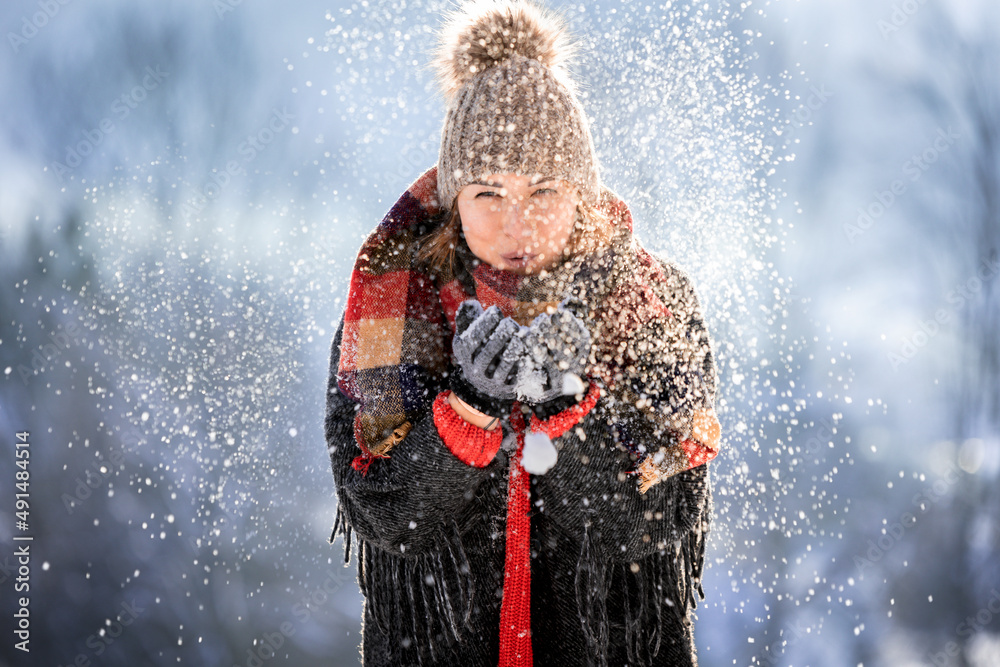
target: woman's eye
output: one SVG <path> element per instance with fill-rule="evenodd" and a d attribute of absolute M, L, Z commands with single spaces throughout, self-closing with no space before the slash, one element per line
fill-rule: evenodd
<path fill-rule="evenodd" d="M 539 194 L 547 194 L 554 193 L 558 194 L 556 190 L 551 188 L 543 188 L 545 189 L 540 189 L 535 191 L 532 195 Z"/>
<path fill-rule="evenodd" d="M 498 194 L 494 191 L 485 191 L 478 193 L 475 197 L 475 198 L 479 198 L 481 197 L 486 198 L 495 196 Z"/>

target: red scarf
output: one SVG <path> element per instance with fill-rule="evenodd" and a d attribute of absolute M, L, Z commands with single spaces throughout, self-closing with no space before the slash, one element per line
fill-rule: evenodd
<path fill-rule="evenodd" d="M 530 587 L 531 573 L 530 550 L 530 477 L 521 464 L 524 441 L 525 422 L 519 406 L 515 406 L 511 419 L 511 424 L 517 434 L 517 450 L 510 464 L 508 490 L 506 534 L 505 571 L 500 619 L 500 654 L 499 667 L 510 667 L 532 665 L 532 657 L 530 609 L 531 602 Z"/>
<path fill-rule="evenodd" d="M 693 290 L 679 271 L 670 273 L 631 236 L 632 222 L 627 206 L 606 190 L 599 206 L 615 230 L 615 239 L 603 254 L 577 258 L 546 276 L 518 276 L 463 260 L 452 275 L 434 276 L 416 258 L 421 236 L 430 231 L 429 222 L 440 213 L 436 199 L 437 171 L 432 167 L 403 194 L 360 249 L 352 274 L 345 314 L 338 379 L 341 391 L 361 405 L 355 421 L 355 437 L 361 451 L 354 467 L 363 471 L 377 458 L 383 457 L 408 434 L 411 423 L 431 406 L 450 365 L 455 312 L 462 301 L 475 297 L 485 306 L 497 304 L 505 314 L 525 324 L 546 307 L 574 295 L 582 299 L 592 312 L 587 322 L 594 345 L 588 375 L 601 381 L 617 401 L 640 408 L 654 426 L 656 437 L 672 435 L 678 443 L 691 438 L 714 452 L 719 445 L 719 425 L 712 405 L 715 381 L 708 339 L 689 340 L 689 321 L 701 318 Z M 687 457 L 679 447 L 658 454 L 630 444 L 625 443 L 639 459 L 644 488 L 687 468 Z"/>

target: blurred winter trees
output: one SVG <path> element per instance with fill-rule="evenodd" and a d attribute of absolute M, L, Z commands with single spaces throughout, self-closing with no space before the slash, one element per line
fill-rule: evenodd
<path fill-rule="evenodd" d="M 39 555 L 31 581 L 40 663 L 64 665 L 80 654 L 102 664 L 278 664 L 330 664 L 356 660 L 360 609 L 353 571 L 325 541 L 335 502 L 321 432 L 326 356 L 356 245 L 405 186 L 435 161 L 441 102 L 422 68 L 444 2 L 297 4 L 294 8 L 223 3 L 101 2 L 66 4 L 16 50 L 6 37 L 0 63 L 0 439 L 26 428 L 33 435 L 33 526 Z M 557 3 L 589 42 L 580 70 L 607 181 L 630 202 L 646 244 L 675 258 L 695 279 L 718 353 L 728 448 L 715 464 L 717 517 L 697 634 L 703 664 L 989 665 L 1000 655 L 1000 618 L 989 606 L 1000 585 L 1000 271 L 995 268 L 1000 247 L 1000 81 L 996 73 L 1000 16 L 991 3 L 829 2 L 773 3 L 764 14 L 679 3 Z M 20 34 L 39 6 L 24 0 L 0 8 L 1 32 Z M 11 545 L 13 505 L 0 503 L 0 542 Z M 144 610 L 110 643 L 123 604 Z M 11 457 L 2 457 L 0 477 L 10 478 Z"/>

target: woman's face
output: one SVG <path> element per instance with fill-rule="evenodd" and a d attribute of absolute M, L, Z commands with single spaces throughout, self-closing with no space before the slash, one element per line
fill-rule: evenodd
<path fill-rule="evenodd" d="M 482 261 L 498 269 L 522 275 L 534 274 L 544 269 L 551 269 L 560 261 L 574 228 L 580 201 L 577 189 L 567 181 L 538 175 L 533 177 L 504 173 L 494 174 L 463 187 L 457 199 L 462 228 L 470 250 Z"/>

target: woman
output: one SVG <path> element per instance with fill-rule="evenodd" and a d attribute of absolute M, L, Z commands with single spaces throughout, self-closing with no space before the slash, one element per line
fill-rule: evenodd
<path fill-rule="evenodd" d="M 707 463 L 719 450 L 719 428 L 713 407 L 715 375 L 709 341 L 691 284 L 676 267 L 645 252 L 633 237 L 628 207 L 601 185 L 589 127 L 562 64 L 568 53 L 564 29 L 555 19 L 530 4 L 512 1 L 467 3 L 443 31 L 438 68 L 449 101 L 438 164 L 411 185 L 363 245 L 355 265 L 343 322 L 332 344 L 325 431 L 340 505 L 332 538 L 342 532 L 348 559 L 352 532 L 359 536 L 359 581 L 365 601 L 362 649 L 365 665 L 453 664 L 458 665 L 695 665 L 690 613 L 696 602 L 710 511 Z"/>

